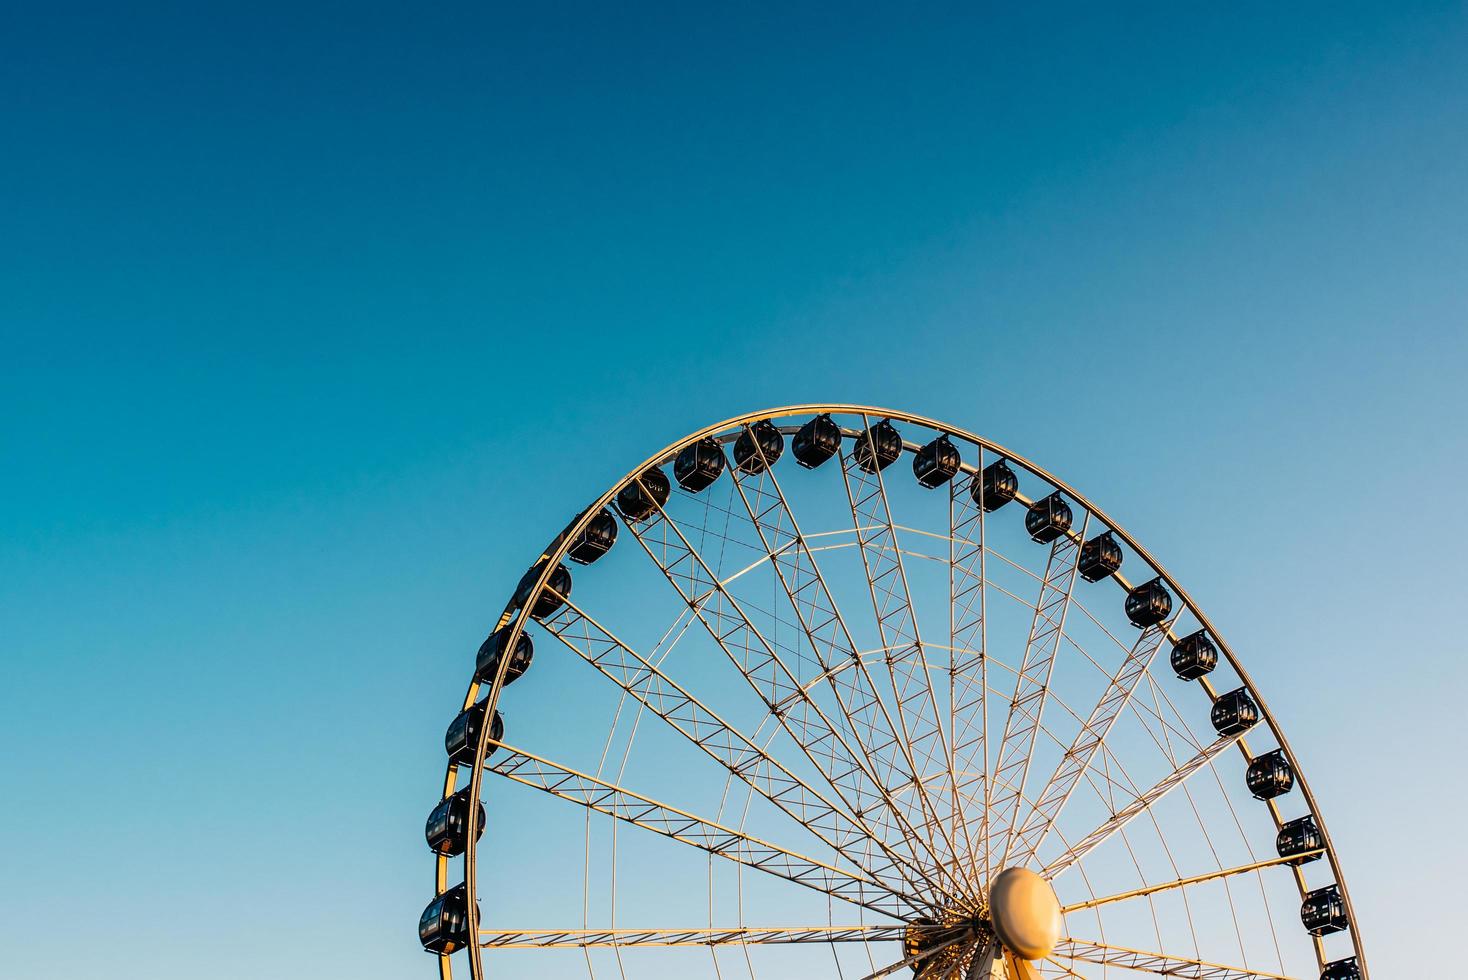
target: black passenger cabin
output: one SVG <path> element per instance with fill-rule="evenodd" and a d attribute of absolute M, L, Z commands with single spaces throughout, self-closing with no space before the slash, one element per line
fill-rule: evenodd
<path fill-rule="evenodd" d="M 913 467 L 914 474 L 920 484 L 929 489 L 937 488 L 950 480 L 958 473 L 961 463 L 960 452 L 946 433 L 941 435 L 921 448 L 914 456 Z"/>
<path fill-rule="evenodd" d="M 494 632 L 481 644 L 476 657 L 476 680 L 482 683 L 492 683 L 503 653 L 504 642 L 508 634 L 508 626 Z M 506 687 L 523 675 L 530 665 L 533 655 L 533 642 L 528 633 L 522 631 L 516 642 L 502 683 Z"/>
<path fill-rule="evenodd" d="M 1321 859 L 1323 855 L 1324 839 L 1312 815 L 1307 815 L 1283 824 L 1276 837 L 1276 851 L 1281 858 L 1300 858 L 1291 864 L 1302 864 Z"/>
<path fill-rule="evenodd" d="M 628 522 L 635 523 L 648 519 L 669 499 L 671 487 L 666 475 L 658 466 L 651 466 L 620 490 L 616 497 L 617 508 Z"/>
<path fill-rule="evenodd" d="M 1246 687 L 1241 687 L 1219 696 L 1213 705 L 1210 714 L 1210 721 L 1217 732 L 1222 736 L 1231 736 L 1240 734 L 1252 728 L 1259 721 L 1259 710 Z"/>
<path fill-rule="evenodd" d="M 1125 615 L 1133 625 L 1139 628 L 1146 628 L 1162 623 L 1172 611 L 1172 599 L 1159 577 L 1133 587 L 1128 593 L 1124 606 Z"/>
<path fill-rule="evenodd" d="M 1025 518 L 1025 527 L 1031 538 L 1038 543 L 1050 543 L 1061 537 L 1070 529 L 1073 519 L 1072 510 L 1057 491 L 1031 504 Z"/>
<path fill-rule="evenodd" d="M 458 765 L 469 765 L 473 762 L 488 701 L 481 701 L 470 708 L 460 713 L 449 726 L 445 735 L 445 745 L 450 763 Z M 491 742 L 498 742 L 504 735 L 503 720 L 499 712 L 495 710 L 490 736 Z M 494 753 L 496 746 L 492 744 L 486 750 L 485 759 Z"/>
<path fill-rule="evenodd" d="M 618 532 L 618 524 L 611 512 L 604 508 L 589 521 L 586 526 L 568 547 L 567 555 L 571 560 L 583 565 L 591 564 L 611 549 L 616 540 Z"/>
<path fill-rule="evenodd" d="M 530 607 L 530 615 L 537 619 L 544 619 L 560 608 L 571 595 L 571 569 L 558 562 L 551 572 L 551 578 L 546 579 L 546 587 L 542 589 L 534 602 Z M 546 566 L 541 563 L 536 563 L 520 579 L 520 585 L 515 586 L 515 605 L 522 606 L 530 601 L 530 592 L 540 575 L 540 570 Z"/>
<path fill-rule="evenodd" d="M 1321 936 L 1341 931 L 1349 926 L 1344 900 L 1337 885 L 1333 884 L 1307 893 L 1301 907 L 1301 919 L 1307 931 L 1316 936 Z"/>
<path fill-rule="evenodd" d="M 841 430 L 829 413 L 823 413 L 804 424 L 797 432 L 792 442 L 792 451 L 798 463 L 805 468 L 815 468 L 829 459 L 839 450 L 841 442 Z"/>
<path fill-rule="evenodd" d="M 1017 475 L 1009 466 L 1006 460 L 1001 459 L 983 468 L 980 478 L 976 478 L 972 483 L 971 492 L 972 499 L 986 512 L 993 512 L 1017 497 L 1019 485 Z"/>
<path fill-rule="evenodd" d="M 1246 783 L 1252 795 L 1258 800 L 1269 800 L 1289 792 L 1294 786 L 1294 773 L 1281 748 L 1254 758 L 1247 767 L 1246 776 Z"/>
<path fill-rule="evenodd" d="M 1171 665 L 1178 679 L 1193 680 L 1204 676 L 1215 668 L 1218 658 L 1218 653 L 1216 648 L 1206 635 L 1206 630 L 1200 629 L 1182 638 L 1173 646 L 1170 657 Z"/>
<path fill-rule="evenodd" d="M 469 815 L 471 803 L 477 803 L 478 825 L 476 839 L 483 837 L 486 816 L 484 806 L 471 798 L 471 790 L 467 788 L 441 801 L 432 811 L 425 825 L 425 836 L 430 849 L 442 855 L 456 856 L 465 852 L 467 845 Z"/>
<path fill-rule="evenodd" d="M 1094 583 L 1115 573 L 1122 567 L 1123 553 L 1121 547 L 1115 542 L 1112 531 L 1107 531 L 1083 543 L 1079 560 L 1079 572 L 1084 579 Z"/>
<path fill-rule="evenodd" d="M 865 430 L 857 437 L 854 452 L 854 460 L 862 470 L 868 473 L 874 473 L 887 467 L 901 455 L 902 447 L 901 435 L 888 419 L 884 419 Z"/>
<path fill-rule="evenodd" d="M 451 954 L 469 944 L 469 924 L 467 912 L 467 895 L 465 885 L 461 884 L 435 898 L 425 909 L 420 919 L 419 930 L 420 940 L 425 950 L 437 954 Z"/>
<path fill-rule="evenodd" d="M 784 437 L 773 423 L 764 418 L 745 429 L 735 441 L 733 452 L 735 463 L 742 472 L 751 475 L 759 474 L 778 460 L 784 449 Z"/>
<path fill-rule="evenodd" d="M 565 565 L 558 563 L 547 580 L 546 585 L 535 598 L 530 610 L 531 616 L 537 619 L 544 619 L 552 615 L 563 606 L 564 600 L 570 596 L 572 588 L 572 575 Z M 517 606 L 524 607 L 530 600 L 530 593 L 543 567 L 539 562 L 522 577 L 513 600 Z"/>
<path fill-rule="evenodd" d="M 1321 974 L 1321 980 L 1362 980 L 1363 974 L 1355 957 L 1345 958 L 1327 964 Z"/>
<path fill-rule="evenodd" d="M 705 438 L 685 446 L 677 455 L 674 465 L 674 475 L 681 488 L 696 494 L 714 483 L 723 472 L 726 462 L 722 446 L 712 438 Z"/>

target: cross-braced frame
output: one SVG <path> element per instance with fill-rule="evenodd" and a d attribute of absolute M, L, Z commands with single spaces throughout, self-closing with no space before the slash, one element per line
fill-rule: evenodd
<path fill-rule="evenodd" d="M 584 851 L 583 901 L 560 922 L 483 920 L 479 888 L 502 866 L 478 806 L 465 806 L 453 833 L 436 840 L 435 894 L 451 900 L 424 945 L 455 935 L 437 951 L 443 980 L 459 961 L 474 980 L 495 975 L 497 956 L 576 956 L 576 975 L 629 976 L 659 957 L 704 956 L 711 976 L 736 968 L 752 977 L 825 949 L 832 976 L 970 977 L 1006 961 L 1012 977 L 1174 976 L 1241 979 L 1368 975 L 1350 897 L 1321 813 L 1282 730 L 1234 652 L 1188 593 L 1111 517 L 1048 471 L 972 433 L 909 413 L 851 405 L 805 405 L 745 415 L 698 431 L 652 455 L 600 496 L 549 544 L 493 626 L 499 651 L 470 683 L 462 709 L 482 719 L 446 770 L 442 799 L 482 801 L 490 812 L 512 792 L 585 815 Z M 536 664 L 560 656 L 607 699 L 606 717 L 583 716 L 585 750 L 544 748 L 491 724 L 518 674 L 509 654 L 525 634 L 535 640 Z M 989 899 L 996 874 L 1012 867 L 1033 869 L 1061 900 L 1065 938 L 1029 965 L 1002 949 Z M 706 861 L 705 886 L 674 905 L 704 922 L 637 920 L 650 867 L 627 836 L 677 862 Z M 597 565 L 567 565 L 605 514 L 616 517 L 617 601 L 600 595 Z M 1205 671 L 1176 659 L 1190 634 L 1205 634 L 1216 655 Z M 799 441 L 825 418 L 837 442 L 823 460 Z M 758 904 L 805 920 L 792 925 L 748 913 L 746 895 L 786 895 Z M 953 471 L 922 470 L 936 440 L 957 448 Z M 1097 565 L 1100 535 L 1120 543 L 1126 567 Z M 1156 616 L 1145 608 L 1149 585 L 1166 592 Z M 994 481 L 995 466 L 1018 473 L 1017 487 Z M 612 868 L 594 900 L 593 867 Z M 1263 782 L 1273 754 L 1289 771 Z M 1065 520 L 1054 520 L 1053 494 L 1067 506 Z M 713 467 L 703 481 L 686 461 Z"/>

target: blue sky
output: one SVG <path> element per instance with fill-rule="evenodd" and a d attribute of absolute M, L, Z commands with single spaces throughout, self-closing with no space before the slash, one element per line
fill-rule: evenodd
<path fill-rule="evenodd" d="M 0 522 L 0 798 L 0 972 L 17 977 L 193 977 L 320 976 L 429 976 L 412 931 L 431 873 L 419 833 L 441 778 L 440 734 L 461 696 L 474 648 L 528 560 L 577 509 L 644 455 L 700 424 L 763 405 L 825 400 L 894 405 L 953 421 L 1014 447 L 1084 489 L 1162 557 L 1237 644 L 1304 759 L 1341 848 L 1380 976 L 1438 964 L 1413 938 L 1454 927 L 1465 868 L 1455 815 L 1461 812 L 1462 568 L 1454 530 L 1468 412 L 1468 16 L 1460 4 L 1167 8 L 809 7 L 512 10 L 501 6 L 63 6 L 7 11 L 0 34 L 0 442 L 6 462 Z"/>

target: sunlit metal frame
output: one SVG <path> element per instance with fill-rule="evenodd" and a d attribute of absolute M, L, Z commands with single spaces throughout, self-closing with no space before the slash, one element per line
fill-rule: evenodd
<path fill-rule="evenodd" d="M 812 417 L 824 413 L 860 417 L 868 421 L 884 419 L 917 425 L 968 443 L 994 459 L 1004 459 L 1048 484 L 1084 509 L 1087 519 L 1105 526 L 1147 564 L 1215 642 L 1221 655 L 1251 694 L 1260 711 L 1260 726 L 1271 734 L 1293 770 L 1297 787 L 1322 836 L 1324 854 L 1345 905 L 1351 943 L 1363 977 L 1370 978 L 1352 900 L 1323 816 L 1296 757 L 1275 717 L 1226 640 L 1190 595 L 1137 540 L 1078 491 L 1043 468 L 1004 447 L 968 431 L 917 414 L 869 406 L 810 404 L 771 409 L 741 415 L 696 431 L 654 453 L 596 499 L 543 552 L 529 594 L 535 596 L 546 587 L 557 564 L 564 560 L 571 544 L 597 514 L 650 467 L 669 464 L 684 446 L 712 436 L 730 442 L 745 428 L 762 421 Z M 472 980 L 484 980 L 477 898 L 477 846 L 480 827 L 477 808 L 469 807 L 466 848 L 462 856 L 470 946 L 468 957 Z M 1273 977 L 1263 973 L 1226 973 L 1227 967 L 1163 955 L 1160 972 L 1211 978 Z M 475 706 L 483 693 L 487 712 L 495 711 L 510 661 L 502 657 L 498 672 L 486 683 L 472 676 L 463 703 L 463 711 Z M 1138 963 L 1153 954 L 1076 940 L 1071 945 L 1083 946 L 1094 958 L 1076 957 L 1077 961 L 1120 965 Z M 512 650 L 529 619 L 529 604 L 521 608 L 512 598 L 500 616 L 495 628 L 507 630 L 503 648 Z M 486 723 L 481 729 L 467 786 L 472 799 L 480 799 L 492 727 Z M 1255 759 L 1246 735 L 1218 739 L 1199 754 L 1207 758 L 1192 763 L 1201 768 L 1231 745 L 1236 746 L 1247 762 Z M 435 895 L 449 888 L 450 856 L 435 856 Z M 1047 869 L 1051 875 L 1083 855 L 1086 841 L 1081 841 Z M 1146 809 L 1147 794 L 1166 792 L 1169 787 L 1160 785 L 1138 796 L 1140 807 L 1124 819 L 1119 812 L 1110 831 L 1119 830 L 1124 821 Z M 459 764 L 448 765 L 443 786 L 444 799 L 459 790 Z M 618 945 L 618 936 L 654 935 L 646 930 L 599 930 L 608 945 Z M 1289 862 L 1302 898 L 1308 888 L 1298 860 Z M 452 980 L 451 955 L 439 955 L 438 960 L 441 980 Z M 1276 827 L 1284 825 L 1277 805 L 1272 800 L 1265 803 Z M 1204 676 L 1197 683 L 1216 702 L 1218 693 Z M 1072 530 L 1055 544 L 1067 540 L 1078 549 L 1083 537 Z M 1322 939 L 1314 938 L 1317 962 L 1326 965 Z M 1124 591 L 1132 584 L 1119 571 L 1111 577 Z M 965 463 L 961 475 L 972 477 L 983 467 Z M 1157 643 L 1175 640 L 1168 623 Z M 1032 501 L 1020 493 L 1015 501 L 1027 507 Z M 904 451 L 915 452 L 918 446 L 904 441 Z M 1178 887 L 1194 880 L 1186 879 L 1161 887 Z M 1203 972 L 1182 973 L 1183 966 L 1191 966 Z M 1079 766 L 1076 778 L 1085 772 L 1088 763 Z M 761 929 L 722 931 L 757 933 Z M 1088 761 L 1092 749 L 1083 748 Z M 794 934 L 800 930 L 772 930 Z M 727 937 L 728 942 L 746 941 Z"/>

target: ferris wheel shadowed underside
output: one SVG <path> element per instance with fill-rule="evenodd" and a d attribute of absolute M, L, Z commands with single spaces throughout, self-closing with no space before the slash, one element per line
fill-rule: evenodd
<path fill-rule="evenodd" d="M 1035 464 L 967 431 L 909 413 L 850 405 L 805 405 L 753 413 L 698 430 L 650 457 L 590 504 L 532 563 L 479 652 L 464 703 L 447 732 L 448 772 L 425 833 L 436 856 L 434 897 L 420 919 L 420 939 L 448 980 L 457 961 L 472 976 L 829 976 L 859 978 L 1191 977 L 1200 980 L 1360 980 L 1368 975 L 1349 895 L 1323 819 L 1284 734 L 1235 654 L 1195 602 L 1143 547 L 1085 497 Z M 567 901 L 505 904 L 499 866 L 486 812 L 545 806 L 532 825 L 556 854 L 583 853 Z M 510 701 L 535 717 L 576 705 L 574 726 L 554 731 L 501 714 Z M 511 683 L 554 669 L 558 692 Z M 523 921 L 532 905 L 564 910 L 556 921 Z"/>

